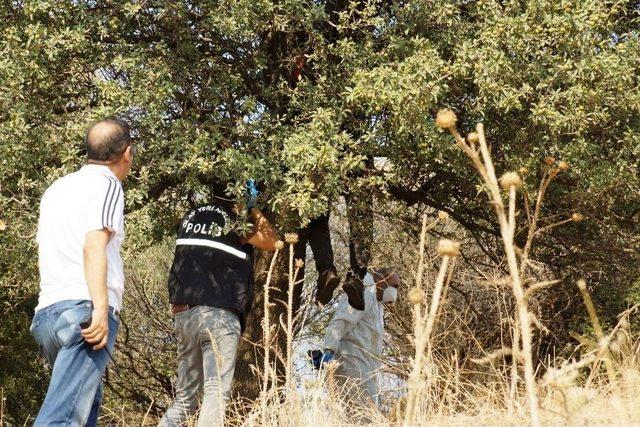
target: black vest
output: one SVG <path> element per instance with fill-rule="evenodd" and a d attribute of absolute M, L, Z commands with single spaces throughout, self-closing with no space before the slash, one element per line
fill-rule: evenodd
<path fill-rule="evenodd" d="M 242 244 L 240 236 L 231 228 L 236 216 L 229 210 L 216 204 L 208 204 L 194 209 L 187 213 L 181 222 L 178 230 L 174 260 L 170 271 L 168 283 L 170 303 L 204 305 L 231 310 L 238 315 L 243 331 L 245 326 L 245 316 L 251 305 L 253 298 L 253 247 L 248 244 Z"/>

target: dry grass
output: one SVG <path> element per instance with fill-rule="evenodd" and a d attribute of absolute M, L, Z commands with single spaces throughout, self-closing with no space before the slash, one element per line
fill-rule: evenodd
<path fill-rule="evenodd" d="M 566 163 L 548 164 L 537 192 L 535 204 L 531 207 L 525 197 L 527 241 L 523 250 L 515 246 L 517 189 L 522 185 L 522 178 L 515 172 L 508 172 L 498 181 L 481 123 L 477 125 L 477 133 L 466 142 L 456 131 L 454 114 L 448 110 L 446 120 L 436 120 L 454 136 L 456 143 L 469 158 L 482 179 L 499 223 L 508 273 L 503 284 L 512 289 L 516 312 L 506 318 L 513 344 L 487 353 L 485 357 L 473 360 L 478 369 L 461 368 L 457 354 L 447 357 L 434 351 L 432 337 L 440 312 L 440 306 L 453 272 L 453 265 L 459 250 L 456 242 L 440 241 L 437 253 L 443 258 L 433 283 L 425 284 L 431 290 L 430 301 L 423 287 L 425 235 L 441 218 L 428 225 L 426 215 L 423 221 L 414 287 L 409 294 L 413 310 L 412 358 L 404 366 L 396 366 L 405 384 L 388 399 L 382 399 L 384 413 L 372 407 L 354 405 L 348 398 L 353 392 L 350 384 L 337 386 L 331 370 L 321 372 L 316 380 L 297 387 L 272 387 L 261 396 L 261 405 L 236 406 L 230 415 L 229 422 L 238 425 L 301 426 L 370 424 L 375 425 L 567 425 L 602 424 L 627 425 L 640 422 L 640 404 L 636 398 L 640 388 L 640 375 L 637 345 L 632 345 L 628 316 L 636 312 L 637 306 L 622 314 L 619 322 L 607 335 L 602 329 L 585 284 L 578 284 L 598 340 L 581 337 L 576 358 L 569 360 L 554 359 L 552 366 L 535 365 L 532 351 L 535 329 L 544 329 L 530 308 L 536 292 L 554 285 L 558 280 L 538 280 L 529 273 L 530 264 L 529 255 L 536 235 L 551 227 L 537 228 L 545 191 L 554 178 L 569 167 Z M 510 367 L 505 357 L 512 357 Z M 507 194 L 505 203 L 501 189 Z M 614 343 L 618 351 L 617 357 L 613 349 Z M 288 372 L 287 385 L 292 380 Z M 570 220 L 551 225 L 558 226 Z"/>
<path fill-rule="evenodd" d="M 569 167 L 565 162 L 548 161 L 532 203 L 525 193 L 518 195 L 523 179 L 514 172 L 505 173 L 498 181 L 481 123 L 466 140 L 457 133 L 455 115 L 449 111 L 437 121 L 449 131 L 481 177 L 500 228 L 505 258 L 492 275 L 465 279 L 473 283 L 491 282 L 495 289 L 501 324 L 487 326 L 504 332 L 502 347 L 483 349 L 479 341 L 473 343 L 483 351 L 481 357 L 474 357 L 462 346 L 442 344 L 464 337 L 475 341 L 473 333 L 465 335 L 463 316 L 448 303 L 448 290 L 452 282 L 459 248 L 456 242 L 441 240 L 437 249 L 438 257 L 428 257 L 427 234 L 438 224 L 447 223 L 447 215 L 439 215 L 429 224 L 426 214 L 423 218 L 412 289 L 407 295 L 412 315 L 398 320 L 407 326 L 409 350 L 395 353 L 393 361 L 383 360 L 383 375 L 397 378 L 398 387 L 385 386 L 380 397 L 382 409 L 355 404 L 351 398 L 356 390 L 354 383 L 339 383 L 334 376 L 335 366 L 321 371 L 312 379 L 301 379 L 295 375 L 296 331 L 303 329 L 302 321 L 292 310 L 293 289 L 302 283 L 298 279 L 301 263 L 293 259 L 294 234 L 285 236 L 289 247 L 289 293 L 286 301 L 264 300 L 263 343 L 265 357 L 263 365 L 254 371 L 263 391 L 256 401 L 231 401 L 226 414 L 226 424 L 236 426 L 323 426 L 366 425 L 395 426 L 425 425 L 436 426 L 487 425 L 640 425 L 640 337 L 631 330 L 629 318 L 638 313 L 637 305 L 620 314 L 618 323 L 607 329 L 600 321 L 585 282 L 579 281 L 575 290 L 582 295 L 594 334 L 593 338 L 574 333 L 577 344 L 570 355 L 536 362 L 532 351 L 537 334 L 544 330 L 533 309 L 536 293 L 559 282 L 552 277 L 540 277 L 530 256 L 536 236 L 553 227 L 584 219 L 579 214 L 543 227 L 538 227 L 545 192 L 555 177 Z M 109 424 L 127 425 L 154 424 L 148 415 L 134 417 L 112 408 L 104 410 L 103 421 Z M 274 351 L 272 344 L 279 325 L 287 336 L 285 354 Z M 280 242 L 271 262 L 263 292 L 268 296 L 273 267 L 285 244 Z M 270 308 L 277 302 L 287 305 L 286 318 L 271 319 Z M 517 224 L 524 229 L 527 239 L 523 249 L 513 243 Z M 505 288 L 513 302 L 502 307 L 498 299 Z M 274 359 L 281 359 L 286 369 L 282 379 L 276 372 Z M 523 201 L 524 218 L 516 215 L 518 200 Z M 187 424 L 195 425 L 197 414 Z M 0 401 L 0 421 L 3 406 Z"/>

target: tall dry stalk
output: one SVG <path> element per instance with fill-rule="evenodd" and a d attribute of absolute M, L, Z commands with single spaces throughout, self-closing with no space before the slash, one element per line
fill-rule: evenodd
<path fill-rule="evenodd" d="M 292 360 L 294 328 L 295 319 L 293 315 L 293 298 L 295 285 L 299 283 L 296 280 L 300 270 L 305 263 L 301 260 L 296 260 L 294 269 L 294 246 L 297 241 L 297 235 L 295 238 L 295 243 L 292 236 L 286 236 L 292 240 L 289 243 L 289 268 L 287 308 L 286 341 L 285 379 L 285 391 L 288 399 L 292 386 Z"/>
<path fill-rule="evenodd" d="M 516 190 L 522 183 L 518 174 L 510 171 L 501 178 L 502 188 L 508 192 L 508 205 L 506 209 L 503 200 L 499 184 L 484 133 L 484 127 L 482 123 L 477 123 L 476 132 L 467 144 L 456 129 L 456 117 L 452 110 L 440 110 L 436 119 L 436 124 L 440 127 L 446 129 L 454 136 L 456 143 L 470 159 L 485 183 L 486 189 L 498 220 L 511 281 L 511 287 L 516 301 L 517 323 L 522 343 L 522 351 L 516 352 L 522 360 L 528 401 L 531 415 L 531 422 L 533 426 L 541 425 L 535 379 L 532 352 L 532 328 L 533 318 L 528 308 L 528 297 L 525 293 L 521 272 L 518 262 L 514 243 L 515 229 L 515 216 Z M 479 143 L 479 151 L 475 146 Z"/>
<path fill-rule="evenodd" d="M 605 341 L 605 336 L 601 325 L 592 299 L 584 279 L 577 280 L 577 285 L 583 298 L 595 334 L 597 339 L 597 343 L 595 347 L 602 346 Z M 615 370 L 611 361 L 611 356 L 608 348 L 603 351 L 603 357 L 606 371 L 610 382 L 613 382 L 615 378 Z M 594 375 L 590 375 L 587 383 L 591 382 L 592 376 Z"/>
<path fill-rule="evenodd" d="M 430 346 L 430 340 L 436 319 L 449 264 L 449 260 L 459 254 L 459 244 L 446 240 L 441 240 L 437 251 L 443 258 L 435 281 L 434 288 L 429 307 L 423 306 L 425 292 L 422 289 L 422 278 L 424 262 L 424 249 L 427 230 L 437 223 L 437 219 L 431 226 L 427 226 L 426 216 L 423 216 L 422 228 L 420 242 L 418 268 L 416 276 L 416 286 L 410 292 L 409 300 L 413 303 L 414 327 L 414 342 L 415 352 L 412 363 L 412 367 L 408 381 L 407 405 L 404 420 L 404 426 L 415 424 L 419 396 L 425 387 L 422 378 L 423 368 L 425 360 L 425 349 Z"/>
<path fill-rule="evenodd" d="M 280 250 L 284 246 L 283 242 L 279 241 L 276 244 L 276 249 L 271 261 L 265 283 L 263 287 L 263 310 L 264 312 L 262 321 L 263 335 L 264 359 L 264 363 L 261 408 L 262 409 L 261 413 L 263 425 L 266 425 L 267 407 L 267 397 L 270 369 L 270 353 L 271 331 L 270 317 L 269 313 L 271 305 L 269 298 L 269 294 L 270 284 L 274 267 Z"/>

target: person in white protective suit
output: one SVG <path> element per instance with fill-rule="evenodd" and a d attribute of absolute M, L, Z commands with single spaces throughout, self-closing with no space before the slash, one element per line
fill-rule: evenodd
<path fill-rule="evenodd" d="M 349 305 L 346 294 L 340 296 L 335 315 L 327 327 L 324 342 L 324 348 L 319 361 L 320 367 L 334 359 L 339 363 L 335 372 L 336 380 L 345 386 L 345 391 L 356 401 L 363 404 L 372 404 L 379 406 L 378 395 L 379 391 L 377 374 L 380 367 L 380 358 L 383 348 L 384 324 L 384 303 L 394 303 L 397 299 L 397 291 L 401 281 L 399 275 L 393 270 L 389 268 L 383 268 L 372 273 L 367 273 L 364 279 L 365 291 L 365 305 L 364 310 L 358 310 Z M 358 389 L 351 389 L 355 384 Z"/>

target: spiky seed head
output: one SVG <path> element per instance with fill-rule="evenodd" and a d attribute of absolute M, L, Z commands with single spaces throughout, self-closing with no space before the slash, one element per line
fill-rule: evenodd
<path fill-rule="evenodd" d="M 505 172 L 500 179 L 500 183 L 504 190 L 508 190 L 512 187 L 519 188 L 522 184 L 522 180 L 519 175 L 515 172 Z"/>
<path fill-rule="evenodd" d="M 424 299 L 424 292 L 421 288 L 415 287 L 411 289 L 410 289 L 407 296 L 409 301 L 412 305 L 417 305 L 422 303 Z"/>
<path fill-rule="evenodd" d="M 629 320 L 628 316 L 623 316 L 619 322 L 620 328 L 624 330 L 629 329 L 630 323 L 629 325 Z"/>
<path fill-rule="evenodd" d="M 608 347 L 611 352 L 618 355 L 622 353 L 621 338 L 620 330 L 614 336 L 609 343 Z"/>
<path fill-rule="evenodd" d="M 437 112 L 435 123 L 437 126 L 443 129 L 454 129 L 457 121 L 457 117 L 455 113 L 450 109 L 442 109 Z"/>
<path fill-rule="evenodd" d="M 561 369 L 554 369 L 552 368 L 547 371 L 543 377 L 550 386 L 557 389 L 565 389 L 573 386 L 577 378 L 578 370 L 564 371 Z"/>
<path fill-rule="evenodd" d="M 478 144 L 479 142 L 479 137 L 478 133 L 474 132 L 472 132 L 467 135 L 467 141 L 471 144 Z"/>
<path fill-rule="evenodd" d="M 545 158 L 544 156 L 544 163 L 550 166 L 554 164 L 556 160 L 554 157 L 550 156 L 546 156 Z"/>
<path fill-rule="evenodd" d="M 524 167 L 522 167 L 518 169 L 518 171 L 521 175 L 525 175 L 528 174 L 529 171 L 528 168 Z"/>
<path fill-rule="evenodd" d="M 295 262 L 295 267 L 299 269 L 301 269 L 303 268 L 305 263 L 304 262 L 302 259 L 296 259 Z"/>
<path fill-rule="evenodd" d="M 560 161 L 558 164 L 558 169 L 562 172 L 567 171 L 570 167 L 569 163 L 565 161 Z"/>
<path fill-rule="evenodd" d="M 597 394 L 595 390 L 576 386 L 569 387 L 565 387 L 566 389 L 564 394 L 565 396 L 565 403 L 568 413 L 575 413 L 587 405 L 596 398 Z M 575 374 L 574 376 L 577 377 L 578 370 L 574 370 Z"/>
<path fill-rule="evenodd" d="M 580 222 L 584 220 L 584 216 L 580 213 L 576 212 L 571 215 L 571 220 L 575 222 Z"/>
<path fill-rule="evenodd" d="M 289 244 L 296 244 L 298 241 L 298 234 L 296 233 L 285 233 L 285 242 Z"/>
<path fill-rule="evenodd" d="M 445 211 L 440 210 L 437 215 L 438 219 L 442 221 L 445 221 L 449 219 L 449 214 Z"/>
<path fill-rule="evenodd" d="M 284 242 L 281 240 L 277 240 L 275 244 L 275 248 L 278 250 L 282 250 L 284 247 Z"/>
<path fill-rule="evenodd" d="M 460 243 L 458 242 L 447 239 L 441 239 L 438 244 L 437 251 L 438 255 L 442 256 L 457 257 L 460 253 Z"/>
<path fill-rule="evenodd" d="M 5 231 L 7 227 L 7 225 L 5 221 L 1 219 L 0 220 L 0 231 Z"/>

